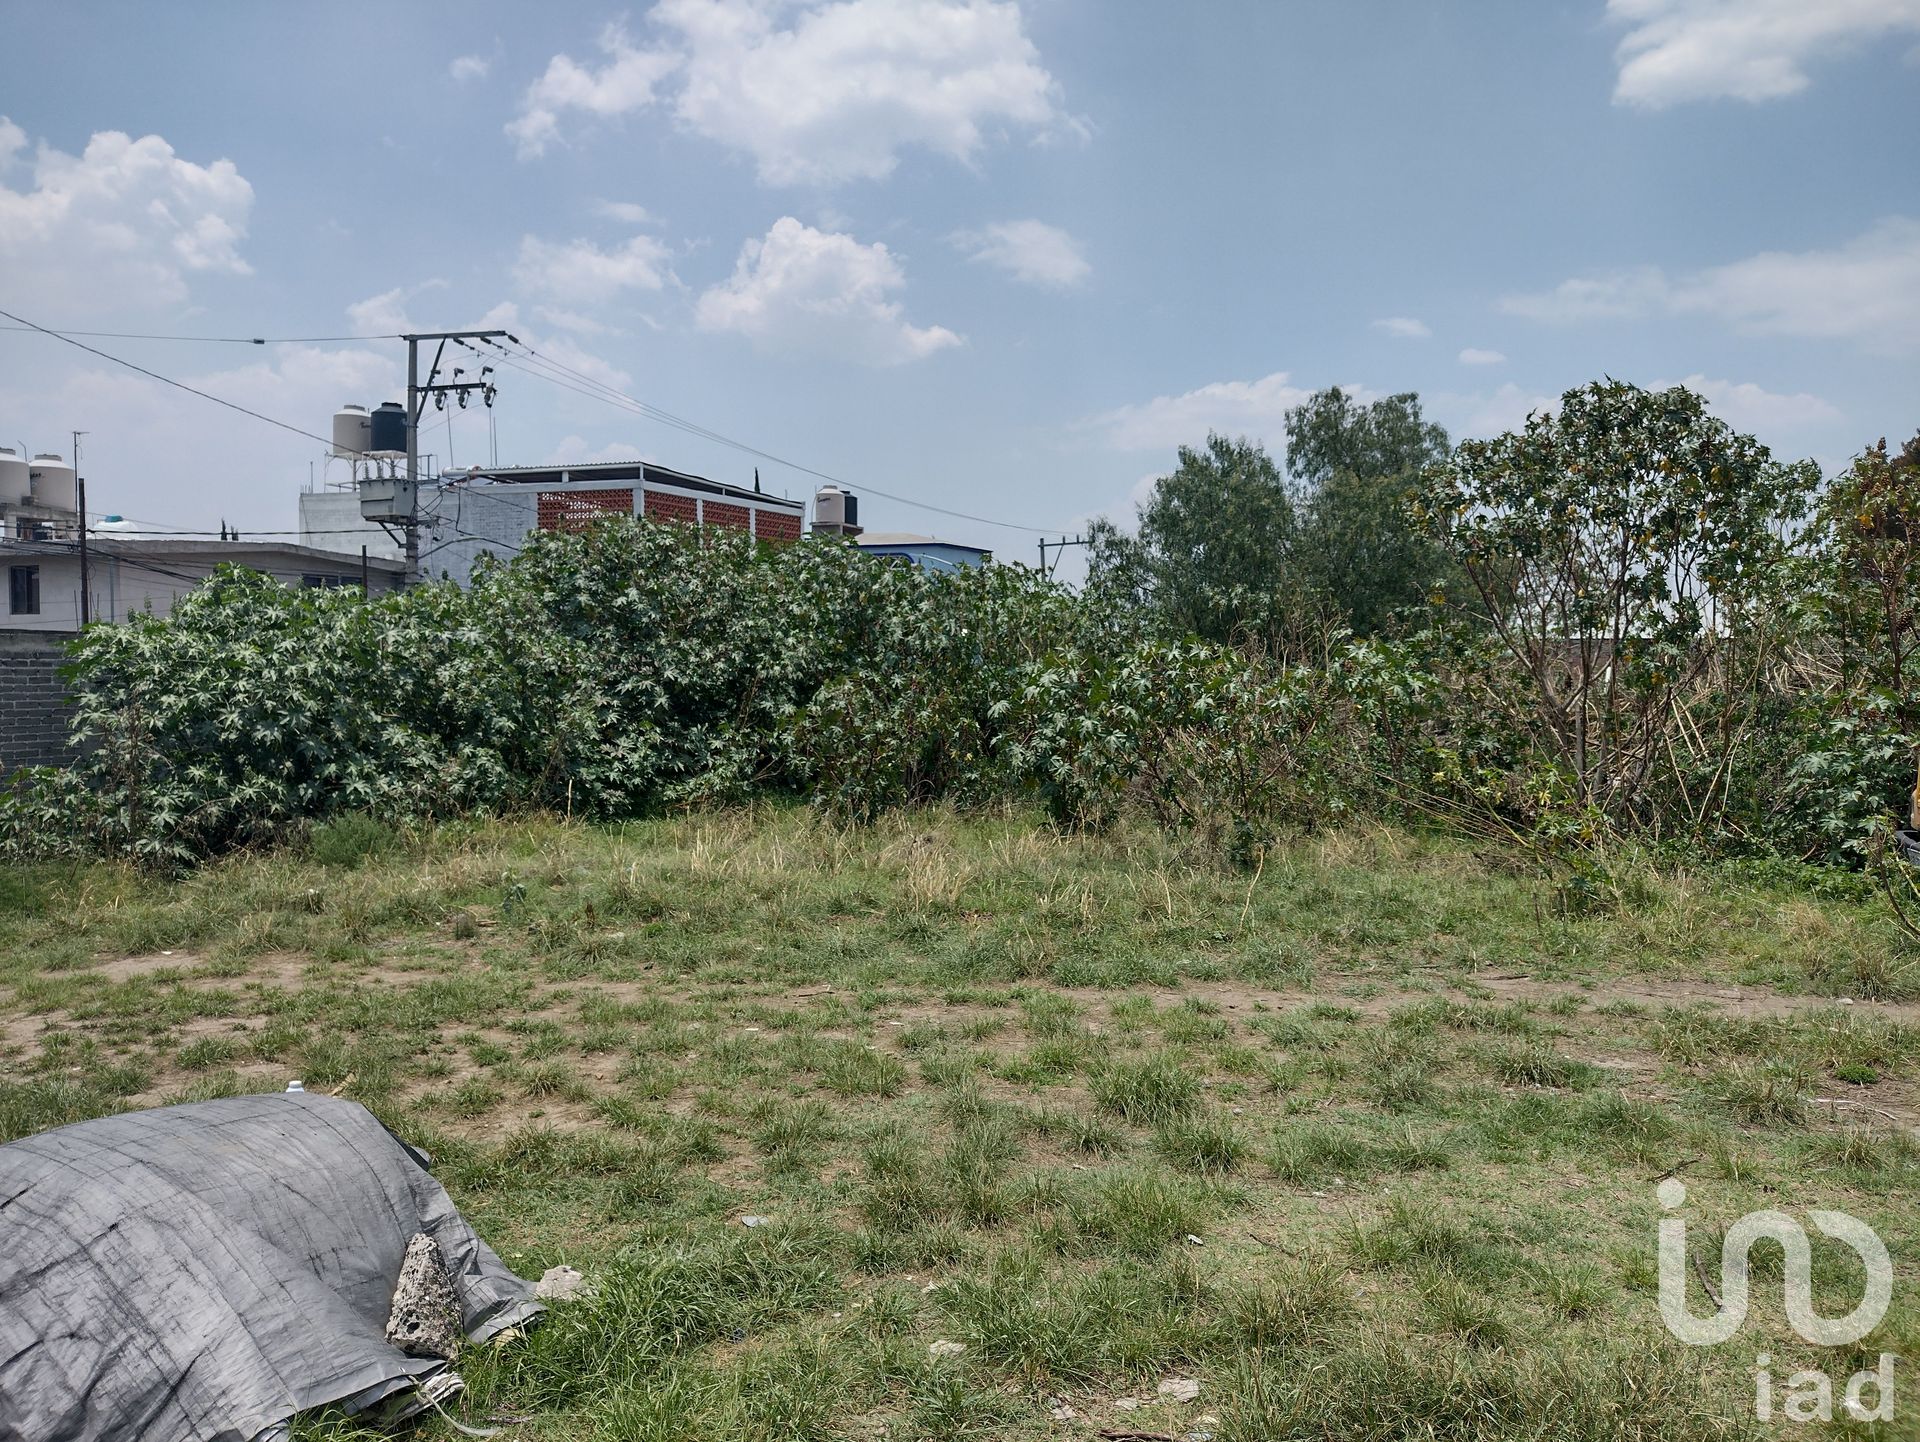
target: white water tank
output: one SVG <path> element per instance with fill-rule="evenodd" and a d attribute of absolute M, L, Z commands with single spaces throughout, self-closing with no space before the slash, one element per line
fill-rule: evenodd
<path fill-rule="evenodd" d="M 33 487 L 33 502 L 41 506 L 70 512 L 77 510 L 76 471 L 57 453 L 42 453 L 34 456 L 30 464 Z"/>
<path fill-rule="evenodd" d="M 371 419 L 365 407 L 353 404 L 345 404 L 332 417 L 332 455 L 357 460 L 371 449 Z"/>
<path fill-rule="evenodd" d="M 815 494 L 813 530 L 820 532 L 857 536 L 863 530 L 858 523 L 858 497 L 833 485 L 828 485 L 819 489 Z"/>
<path fill-rule="evenodd" d="M 20 453 L 9 447 L 0 447 L 0 503 L 20 503 L 28 500 L 31 492 L 31 469 L 29 463 Z"/>

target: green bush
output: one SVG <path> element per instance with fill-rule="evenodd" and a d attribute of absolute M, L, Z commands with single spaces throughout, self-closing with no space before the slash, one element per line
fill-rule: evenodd
<path fill-rule="evenodd" d="M 393 826 L 362 813 L 349 813 L 313 827 L 308 836 L 307 849 L 310 856 L 323 865 L 339 867 L 355 867 L 394 848 L 400 837 Z"/>
<path fill-rule="evenodd" d="M 347 867 L 380 853 L 406 824 L 530 808 L 602 820 L 768 796 L 798 797 L 854 822 L 910 805 L 1038 801 L 1060 827 L 1095 829 L 1136 811 L 1233 863 L 1258 868 L 1277 835 L 1360 816 L 1431 819 L 1544 851 L 1577 852 L 1575 878 L 1605 877 L 1604 847 L 1622 836 L 1660 852 L 1861 864 L 1909 785 L 1919 704 L 1906 659 L 1919 626 L 1920 446 L 1868 452 L 1831 491 L 1813 528 L 1793 529 L 1809 476 L 1713 421 L 1684 389 L 1652 393 L 1610 383 L 1573 392 L 1523 435 L 1466 444 L 1428 479 L 1419 514 L 1477 598 L 1396 619 L 1393 636 L 1359 640 L 1324 629 L 1284 664 L 1268 653 L 1174 634 L 1159 591 L 1103 582 L 1078 595 L 1015 565 L 936 576 L 824 539 L 773 549 L 732 534 L 612 518 L 580 533 L 539 533 L 511 561 L 482 563 L 467 590 L 444 582 L 370 600 L 350 590 L 294 590 L 246 570 L 225 569 L 160 617 L 91 628 L 72 646 L 78 763 L 12 777 L 0 791 L 0 850 L 13 859 L 105 854 L 172 868 L 245 846 L 305 838 L 315 858 Z M 38 907 L 37 890 L 0 890 L 0 910 Z M 1582 457 L 1602 457 L 1633 484 L 1625 495 Z M 1632 565 L 1609 580 L 1594 568 L 1624 545 Z M 1577 884 L 1562 897 L 1570 913 L 1594 903 Z"/>

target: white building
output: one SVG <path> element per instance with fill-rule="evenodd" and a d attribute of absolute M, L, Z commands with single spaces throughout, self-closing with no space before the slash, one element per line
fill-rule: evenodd
<path fill-rule="evenodd" d="M 149 539 L 132 540 L 109 535 L 92 535 L 88 542 L 89 619 L 123 621 L 142 611 L 168 615 L 177 599 L 208 578 L 221 563 L 250 568 L 291 586 L 362 586 L 363 573 L 361 557 L 276 541 Z M 6 583 L 4 610 L 0 608 L 0 630 L 76 631 L 81 623 L 81 562 L 77 540 L 29 540 L 0 538 L 0 568 Z M 392 558 L 368 556 L 363 577 L 373 595 L 400 588 L 404 567 Z"/>
<path fill-rule="evenodd" d="M 639 515 L 650 519 L 735 530 L 774 544 L 801 540 L 805 527 L 805 503 L 636 461 L 563 466 L 505 467 L 446 474 L 419 486 L 421 573 L 425 579 L 448 575 L 464 584 L 481 553 L 511 558 L 531 531 L 578 529 L 604 515 Z M 396 558 L 403 554 L 398 532 L 361 519 L 359 492 L 341 486 L 300 495 L 300 540 L 307 545 L 357 554 L 364 545 L 373 556 Z"/>

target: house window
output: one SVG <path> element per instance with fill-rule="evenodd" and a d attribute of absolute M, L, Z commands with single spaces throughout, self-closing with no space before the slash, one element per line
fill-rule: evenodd
<path fill-rule="evenodd" d="M 359 578 L 332 574 L 304 573 L 302 577 L 302 586 L 306 588 L 337 588 L 359 584 Z"/>
<path fill-rule="evenodd" d="M 40 613 L 40 594 L 39 567 L 35 565 L 16 565 L 9 568 L 9 612 L 14 615 L 36 615 Z"/>

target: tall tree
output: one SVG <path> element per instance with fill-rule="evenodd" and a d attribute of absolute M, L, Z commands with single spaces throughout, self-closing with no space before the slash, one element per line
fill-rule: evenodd
<path fill-rule="evenodd" d="M 1362 406 L 1337 387 L 1319 392 L 1286 415 L 1287 471 L 1297 485 L 1300 520 L 1297 556 L 1300 581 L 1322 594 L 1355 631 L 1365 636 L 1385 629 L 1398 611 L 1420 603 L 1450 569 L 1444 553 L 1418 529 L 1408 507 L 1424 470 L 1447 459 L 1450 448 L 1445 429 L 1424 419 L 1416 393 L 1395 394 Z"/>
<path fill-rule="evenodd" d="M 1609 380 L 1564 393 L 1556 413 L 1535 413 L 1521 432 L 1462 444 L 1448 463 L 1430 471 L 1419 509 L 1432 534 L 1459 563 L 1470 585 L 1469 607 L 1513 661 L 1513 685 L 1490 688 L 1487 699 L 1547 747 L 1572 782 L 1574 797 L 1623 822 L 1639 818 L 1651 786 L 1677 789 L 1699 827 L 1724 804 L 1731 761 L 1756 713 L 1749 702 L 1779 642 L 1779 619 L 1786 612 L 1787 536 L 1800 519 L 1819 478 L 1813 463 L 1780 465 L 1762 444 L 1710 415 L 1703 398 L 1681 386 L 1655 392 Z"/>
<path fill-rule="evenodd" d="M 1265 449 L 1253 441 L 1210 434 L 1204 448 L 1181 447 L 1177 469 L 1157 482 L 1151 496 L 1140 507 L 1137 533 L 1129 537 L 1107 522 L 1094 527 L 1091 561 L 1094 587 L 1126 594 L 1152 611 L 1167 631 L 1213 641 L 1281 644 L 1300 613 L 1301 591 L 1291 563 L 1297 528 L 1295 506 L 1284 477 Z"/>

